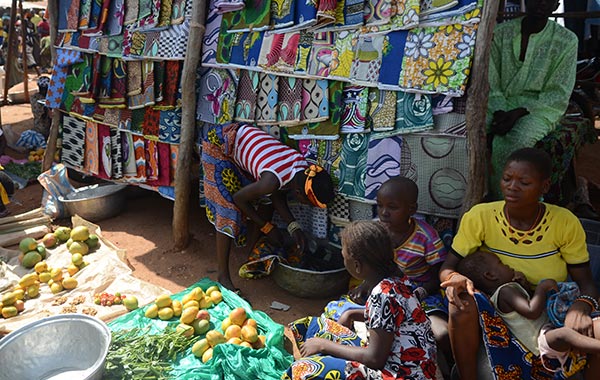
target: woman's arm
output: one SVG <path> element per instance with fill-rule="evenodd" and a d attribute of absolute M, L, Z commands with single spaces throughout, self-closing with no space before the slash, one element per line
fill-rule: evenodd
<path fill-rule="evenodd" d="M 272 201 L 274 208 L 288 226 L 295 221 L 295 219 L 289 208 L 287 201 L 287 194 L 283 191 L 277 191 L 272 193 L 270 197 Z M 305 245 L 306 239 L 305 235 L 301 228 L 297 228 L 290 234 L 294 239 L 296 243 L 296 249 L 300 252 L 304 252 Z M 288 228 L 288 232 L 290 231 Z"/>
<path fill-rule="evenodd" d="M 354 330 L 353 324 L 355 321 L 360 322 L 364 322 L 364 307 L 359 309 L 355 309 L 347 310 L 342 314 L 338 320 L 338 323 L 350 329 Z"/>
<path fill-rule="evenodd" d="M 579 300 L 572 304 L 565 318 L 565 326 L 573 329 L 587 336 L 593 337 L 593 328 L 590 314 L 593 310 L 589 303 Z M 578 285 L 580 290 L 580 294 L 590 296 L 597 300 L 598 300 L 598 291 L 595 287 L 592 274 L 588 263 L 583 263 L 585 264 L 568 265 L 568 271 L 570 276 Z"/>
<path fill-rule="evenodd" d="M 439 277 L 441 282 L 440 286 L 445 289 L 448 301 L 457 307 L 462 310 L 465 306 L 459 297 L 461 293 L 466 291 L 469 295 L 474 296 L 475 288 L 472 281 L 466 277 L 456 272 L 456 268 L 461 259 L 457 253 L 451 250 L 443 264 L 440 270 Z"/>
<path fill-rule="evenodd" d="M 362 347 L 342 345 L 322 338 L 312 338 L 307 340 L 300 349 L 303 356 L 304 357 L 320 353 L 320 354 L 329 355 L 351 361 L 355 361 L 361 363 L 370 368 L 378 370 L 384 367 L 392 347 L 394 336 L 393 332 L 388 332 L 382 329 L 369 329 L 369 343 L 367 347 Z"/>

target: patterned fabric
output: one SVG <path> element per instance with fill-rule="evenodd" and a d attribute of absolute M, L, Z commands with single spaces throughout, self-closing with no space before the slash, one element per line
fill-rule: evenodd
<path fill-rule="evenodd" d="M 564 367 L 566 370 L 560 371 L 560 362 L 556 360 L 545 361 L 543 365 L 539 357 L 527 350 L 524 345 L 512 335 L 502 319 L 497 313 L 489 298 L 481 293 L 475 292 L 475 298 L 479 312 L 479 318 L 487 355 L 490 362 L 494 378 L 500 380 L 508 376 L 526 379 L 542 380 L 549 379 L 563 379 L 568 378 L 578 372 L 585 367 L 586 363 L 585 357 L 571 352 Z M 554 373 L 546 369 L 546 365 L 550 368 L 555 368 L 559 371 Z"/>
<path fill-rule="evenodd" d="M 235 105 L 235 120 L 245 122 L 253 122 L 256 118 L 256 107 L 258 90 L 260 81 L 258 72 L 243 70 L 241 70 L 237 97 Z"/>
<path fill-rule="evenodd" d="M 393 91 L 374 89 L 376 88 L 369 88 L 369 93 L 368 114 L 367 123 L 374 132 L 383 131 L 389 131 L 395 129 L 395 123 L 397 100 L 397 92 Z"/>
<path fill-rule="evenodd" d="M 307 125 L 288 128 L 290 138 L 297 139 L 320 139 L 337 140 L 339 137 L 339 131 L 343 108 L 342 99 L 344 83 L 337 81 L 327 81 L 328 89 L 328 105 L 327 110 L 329 114 L 329 119 L 315 123 L 311 123 Z M 313 89 L 310 93 L 306 92 L 303 93 L 303 98 L 311 93 L 314 94 L 310 101 L 314 98 L 318 99 L 318 93 Z M 323 110 L 319 114 L 325 114 L 325 107 L 323 106 L 318 109 Z M 304 114 L 308 109 L 303 106 Z M 305 84 L 309 80 L 304 80 Z"/>
<path fill-rule="evenodd" d="M 278 94 L 278 76 L 271 74 L 259 73 L 259 84 L 256 105 L 256 124 L 263 125 L 275 124 L 277 120 Z"/>
<path fill-rule="evenodd" d="M 208 6 L 205 24 L 205 31 L 202 44 L 202 55 L 201 62 L 203 67 L 214 67 L 217 63 L 217 50 L 219 38 L 220 26 L 221 28 L 222 15 L 218 13 L 215 4 L 216 0 L 210 0 Z"/>
<path fill-rule="evenodd" d="M 173 0 L 172 3 L 171 24 L 176 25 L 182 23 L 184 20 L 186 15 L 187 3 L 190 0 Z"/>
<path fill-rule="evenodd" d="M 402 68 L 402 65 L 397 63 L 403 61 L 405 52 L 405 47 L 408 35 L 408 31 L 395 31 L 386 35 L 386 49 L 383 50 L 381 60 L 381 67 L 379 73 L 379 84 L 381 88 L 397 89 Z"/>
<path fill-rule="evenodd" d="M 274 29 L 277 29 L 287 27 L 293 25 L 294 21 L 295 11 L 295 3 L 298 1 L 292 0 L 280 0 L 272 3 L 271 8 L 271 23 Z"/>
<path fill-rule="evenodd" d="M 290 77 L 279 77 L 278 98 L 279 106 L 277 112 L 277 124 L 282 125 L 293 125 L 298 123 L 301 118 L 301 105 L 303 98 L 303 80 L 298 78 Z"/>
<path fill-rule="evenodd" d="M 418 212 L 432 215 L 458 218 L 466 190 L 468 178 L 464 174 L 468 173 L 466 151 L 467 153 L 466 139 L 440 136 L 411 134 L 404 137 L 409 149 L 404 150 L 402 159 L 410 162 L 410 172 L 404 175 L 415 181 L 420 190 L 418 200 Z"/>
<path fill-rule="evenodd" d="M 96 123 L 89 121 L 86 122 L 85 137 L 85 154 L 84 171 L 96 175 L 99 173 L 99 151 L 97 127 Z"/>
<path fill-rule="evenodd" d="M 136 179 L 141 182 L 145 182 L 147 177 L 146 176 L 146 157 L 145 140 L 142 136 L 132 135 L 136 167 Z"/>
<path fill-rule="evenodd" d="M 87 29 L 88 27 L 89 19 L 91 11 L 92 1 L 94 0 L 81 0 L 79 6 L 79 17 L 78 28 L 82 30 Z"/>
<path fill-rule="evenodd" d="M 177 107 L 180 96 L 180 80 L 182 64 L 178 61 L 167 61 L 166 65 L 165 80 L 163 84 L 163 100 L 158 104 L 162 107 Z"/>
<path fill-rule="evenodd" d="M 160 28 L 164 28 L 169 27 L 169 26 L 171 22 L 172 6 L 173 0 L 161 0 L 161 5 L 159 13 L 159 18 L 157 27 Z"/>
<path fill-rule="evenodd" d="M 233 201 L 232 194 L 251 182 L 225 153 L 224 147 L 233 145 L 235 138 L 235 133 L 227 133 L 228 129 L 221 126 L 204 126 L 202 136 L 202 162 L 204 194 L 206 203 L 205 207 L 207 218 L 215 227 L 217 231 L 233 238 L 237 246 L 245 244 L 245 237 L 246 229 L 244 217 Z"/>
<path fill-rule="evenodd" d="M 394 135 L 430 130 L 434 128 L 431 103 L 431 99 L 429 95 L 418 94 L 403 92 L 396 92 L 397 97 L 396 102 L 395 128 L 390 131 L 378 131 L 373 135 L 378 138 L 396 136 Z M 438 134 L 438 129 L 434 132 Z"/>
<path fill-rule="evenodd" d="M 157 142 L 158 168 L 158 178 L 153 181 L 147 181 L 147 185 L 148 184 L 152 186 L 170 186 L 170 168 L 171 164 L 170 159 L 170 151 L 169 144 Z"/>
<path fill-rule="evenodd" d="M 160 115 L 159 132 L 158 137 L 161 142 L 176 144 L 179 144 L 181 135 L 181 109 L 176 110 L 166 110 L 160 111 Z"/>
<path fill-rule="evenodd" d="M 46 106 L 50 108 L 59 108 L 61 104 L 63 93 L 65 88 L 63 84 L 66 80 L 69 65 L 79 62 L 83 62 L 81 52 L 60 48 L 56 48 L 56 61 L 48 88 L 46 99 Z"/>
<path fill-rule="evenodd" d="M 546 302 L 546 308 L 550 322 L 556 327 L 563 327 L 566 315 L 568 310 L 572 304 L 580 295 L 580 291 L 576 282 L 558 282 L 558 290 L 551 290 Z"/>
<path fill-rule="evenodd" d="M 144 144 L 145 142 L 146 178 L 147 176 L 146 182 L 150 182 L 158 180 L 159 176 L 159 165 L 158 161 L 159 159 L 157 142 L 152 140 L 145 139 Z"/>
<path fill-rule="evenodd" d="M 314 37 L 312 41 L 312 46 L 310 50 L 310 55 L 308 61 L 307 74 L 313 76 L 324 77 L 328 77 L 330 73 L 331 65 L 335 64 L 333 50 L 335 41 L 333 32 L 319 32 L 314 34 Z M 296 3 L 302 3 L 300 0 Z"/>
<path fill-rule="evenodd" d="M 135 61 L 127 61 L 127 95 L 130 96 L 137 95 L 141 94 L 142 90 L 142 61 L 133 60 Z"/>
<path fill-rule="evenodd" d="M 119 179 L 123 177 L 122 153 L 121 138 L 121 133 L 114 128 L 110 128 L 111 150 L 112 173 L 111 176 L 112 179 Z"/>
<path fill-rule="evenodd" d="M 184 59 L 187 48 L 188 38 L 190 31 L 190 21 L 186 18 L 181 24 L 173 25 L 169 28 L 161 31 L 159 39 L 159 48 L 156 57 L 167 59 Z"/>
<path fill-rule="evenodd" d="M 294 21 L 295 29 L 303 29 L 307 28 L 316 24 L 317 20 L 317 6 L 316 2 L 310 1 L 301 1 L 295 0 L 295 8 Z"/>
<path fill-rule="evenodd" d="M 327 206 L 328 215 L 332 223 L 343 225 L 350 222 L 350 215 L 348 202 L 342 193 L 337 193 L 334 199 L 328 207 Z"/>
<path fill-rule="evenodd" d="M 199 120 L 214 124 L 224 124 L 232 121 L 234 114 L 234 109 L 236 100 L 237 84 L 231 71 L 223 69 L 208 69 L 203 72 L 200 79 L 199 92 L 196 114 Z M 242 75 L 249 74 L 245 71 L 242 71 Z"/>
<path fill-rule="evenodd" d="M 135 152 L 132 134 L 127 132 L 121 132 L 121 147 L 123 167 L 123 175 L 125 179 L 129 180 L 136 177 L 137 171 L 135 156 Z"/>
<path fill-rule="evenodd" d="M 396 379 L 401 378 L 424 379 L 434 379 L 436 372 L 436 347 L 429 321 L 416 298 L 412 294 L 409 281 L 406 277 L 383 279 L 372 291 L 366 304 L 365 317 L 367 329 L 382 329 L 395 335 L 389 357 L 381 370 L 374 370 L 358 362 L 348 361 L 330 356 L 313 356 L 295 361 L 282 378 L 331 379 Z M 361 342 L 354 332 L 327 318 L 309 318 L 294 321 L 290 326 L 297 344 L 301 344 L 311 337 L 321 337 L 345 345 L 364 346 L 367 342 Z"/>
<path fill-rule="evenodd" d="M 339 78 L 343 80 L 348 80 L 351 76 L 352 67 L 358 41 L 358 31 L 351 30 L 349 31 L 342 31 L 333 33 L 335 42 L 333 48 L 330 53 L 331 57 L 330 70 L 328 76 L 331 78 Z"/>
<path fill-rule="evenodd" d="M 344 135 L 342 144 L 342 148 L 340 156 L 341 158 L 338 169 L 340 182 L 339 191 L 349 198 L 362 199 L 365 193 L 365 183 L 368 143 L 368 134 L 354 133 Z"/>
<path fill-rule="evenodd" d="M 111 150 L 112 152 L 110 133 L 110 127 L 106 125 L 101 124 L 97 124 L 98 133 L 99 155 L 99 170 L 98 177 L 105 179 L 110 179 L 112 174 L 112 157 Z"/>
<path fill-rule="evenodd" d="M 269 37 L 264 36 L 264 33 L 258 32 L 248 32 L 244 33 L 238 33 L 232 34 L 231 43 L 227 46 L 230 50 L 229 55 L 229 65 L 236 67 L 255 67 L 260 65 L 260 56 L 263 46 L 268 46 L 268 43 L 263 42 Z"/>
<path fill-rule="evenodd" d="M 312 123 L 326 120 L 329 116 L 329 110 L 328 81 L 324 80 L 304 79 L 302 83 L 301 110 L 302 114 L 301 117 L 302 123 Z"/>
<path fill-rule="evenodd" d="M 267 71 L 281 72 L 288 73 L 293 73 L 295 69 L 298 47 L 300 36 L 300 32 L 292 32 L 294 33 L 276 34 L 272 34 L 264 37 L 258 63 L 260 67 Z"/>
<path fill-rule="evenodd" d="M 267 29 L 270 24 L 270 18 L 271 0 L 245 0 L 245 7 L 242 9 L 234 12 L 230 12 L 223 15 L 221 28 L 225 28 L 230 32 L 243 32 L 252 30 L 259 31 Z"/>
<path fill-rule="evenodd" d="M 86 138 L 86 123 L 80 119 L 66 115 L 63 116 L 62 135 L 62 146 L 61 159 L 66 165 L 76 169 L 82 169 L 84 164 L 85 136 Z"/>
<path fill-rule="evenodd" d="M 120 35 L 122 32 L 122 28 L 124 17 L 124 11 L 125 13 L 124 4 L 124 0 L 111 0 L 109 6 L 107 19 L 105 27 L 105 35 Z"/>
<path fill-rule="evenodd" d="M 152 107 L 146 107 L 145 110 L 144 121 L 142 126 L 142 130 L 145 137 L 155 139 L 159 136 L 159 130 L 160 118 L 161 114 L 160 110 L 157 110 Z"/>
<path fill-rule="evenodd" d="M 448 26 L 438 27 L 415 28 L 410 31 L 405 46 L 405 53 L 402 64 L 403 69 L 399 81 L 401 87 L 415 89 L 427 92 L 434 92 L 448 94 L 463 95 L 469 74 L 475 43 L 476 26 L 465 26 L 457 24 Z"/>
<path fill-rule="evenodd" d="M 217 9 L 219 13 L 224 13 L 231 12 L 243 9 L 245 6 L 245 1 L 243 0 L 219 0 L 215 2 L 215 6 Z"/>
<path fill-rule="evenodd" d="M 402 138 L 398 136 L 379 139 L 372 137 L 369 140 L 365 176 L 365 190 L 364 197 L 371 200 L 376 200 L 377 192 L 383 183 L 392 177 L 401 176 L 405 176 L 410 173 L 410 167 L 409 162 L 403 162 L 401 158 L 404 150 L 408 148 L 406 144 Z"/>
<path fill-rule="evenodd" d="M 346 85 L 343 91 L 343 97 L 344 109 L 342 117 L 340 132 L 343 133 L 358 133 L 369 132 L 365 129 L 368 101 L 368 96 L 369 88 L 360 86 Z"/>
<path fill-rule="evenodd" d="M 137 21 L 139 10 L 139 0 L 126 0 L 125 3 L 125 14 L 123 22 L 126 25 L 135 23 Z"/>
<path fill-rule="evenodd" d="M 382 56 L 386 39 L 384 35 L 369 35 L 365 36 L 359 36 L 357 46 L 350 73 L 350 78 L 359 82 L 376 83 L 379 79 L 382 60 Z"/>

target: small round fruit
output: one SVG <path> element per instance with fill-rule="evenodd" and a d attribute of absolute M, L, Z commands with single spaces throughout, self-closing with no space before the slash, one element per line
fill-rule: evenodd
<path fill-rule="evenodd" d="M 230 320 L 232 324 L 235 324 L 239 326 L 242 326 L 247 317 L 247 315 L 245 309 L 241 307 L 237 307 L 230 312 L 229 317 Z"/>
<path fill-rule="evenodd" d="M 206 289 L 205 294 L 210 296 L 210 294 L 214 291 L 220 291 L 218 286 L 214 285 Z"/>
<path fill-rule="evenodd" d="M 43 245 L 39 245 L 36 247 L 36 251 L 39 253 L 43 260 L 45 259 L 47 254 L 46 249 L 47 248 Z"/>
<path fill-rule="evenodd" d="M 77 241 L 73 241 L 73 243 L 68 247 L 69 252 L 73 254 L 78 253 L 85 255 L 89 252 L 89 247 L 83 242 Z"/>
<path fill-rule="evenodd" d="M 65 289 L 70 290 L 76 288 L 78 284 L 78 282 L 75 278 L 71 277 L 62 280 L 62 285 L 64 288 Z"/>
<path fill-rule="evenodd" d="M 34 238 L 30 237 L 25 237 L 27 238 L 22 239 L 19 244 L 19 250 L 23 253 L 24 253 L 35 250 L 37 246 L 37 242 Z"/>
<path fill-rule="evenodd" d="M 228 327 L 224 333 L 225 338 L 228 340 L 235 337 L 240 338 L 241 336 L 241 327 L 236 325 L 232 325 Z"/>
<path fill-rule="evenodd" d="M 213 304 L 215 305 L 221 302 L 223 298 L 222 297 L 222 293 L 219 291 L 217 290 L 210 293 L 210 298 Z"/>
<path fill-rule="evenodd" d="M 56 294 L 64 290 L 62 285 L 59 281 L 52 283 L 52 285 L 50 287 L 52 293 L 55 294 Z"/>
<path fill-rule="evenodd" d="M 194 328 L 191 326 L 186 324 L 180 323 L 176 328 L 176 332 L 177 332 L 184 336 L 189 337 L 193 336 L 194 334 Z"/>
<path fill-rule="evenodd" d="M 193 354 L 197 357 L 201 358 L 202 356 L 210 347 L 207 340 L 205 339 L 201 339 L 195 343 L 194 344 L 191 350 Z"/>
<path fill-rule="evenodd" d="M 34 267 L 38 262 L 42 261 L 42 258 L 40 254 L 35 250 L 33 250 L 28 252 L 23 256 L 22 265 L 22 266 L 29 269 Z"/>
<path fill-rule="evenodd" d="M 208 348 L 204 353 L 202 356 L 202 362 L 205 363 L 211 359 L 213 355 L 213 348 Z"/>
<path fill-rule="evenodd" d="M 159 309 L 158 314 L 159 319 L 164 320 L 169 320 L 174 317 L 173 316 L 174 313 L 172 308 L 168 307 L 164 307 Z"/>
<path fill-rule="evenodd" d="M 156 299 L 155 302 L 158 306 L 160 308 L 166 307 L 171 305 L 172 303 L 172 301 L 169 295 L 165 294 L 161 294 L 163 295 L 159 295 Z"/>
<path fill-rule="evenodd" d="M 41 241 L 43 245 L 47 248 L 54 248 L 56 245 L 58 241 L 58 240 L 54 234 L 52 233 L 47 233 L 42 239 Z"/>
<path fill-rule="evenodd" d="M 34 267 L 36 273 L 40 273 L 45 272 L 48 270 L 48 266 L 46 261 L 41 261 L 37 263 L 36 263 Z"/>
<path fill-rule="evenodd" d="M 43 272 L 39 274 L 39 281 L 43 283 L 48 283 L 48 282 L 51 278 L 51 276 L 50 272 Z"/>
<path fill-rule="evenodd" d="M 99 238 L 98 236 L 94 234 L 90 234 L 88 239 L 84 241 L 88 247 L 92 250 L 96 249 L 99 245 Z"/>
<path fill-rule="evenodd" d="M 69 238 L 66 242 L 66 246 L 68 250 L 73 242 L 73 239 Z"/>
<path fill-rule="evenodd" d="M 136 310 L 138 307 L 138 300 L 135 296 L 129 295 L 123 300 L 123 304 L 127 310 L 132 311 L 132 310 Z"/>
<path fill-rule="evenodd" d="M 88 227 L 84 226 L 76 226 L 71 230 L 70 234 L 70 238 L 74 241 L 78 241 L 82 242 L 88 239 L 90 235 L 90 233 Z"/>
<path fill-rule="evenodd" d="M 29 298 L 37 298 L 35 297 L 39 296 L 39 285 L 30 285 L 29 287 L 28 285 L 26 292 Z"/>
<path fill-rule="evenodd" d="M 192 326 L 194 329 L 195 335 L 201 335 L 206 333 L 210 328 L 210 323 L 208 320 L 202 319 L 197 319 L 192 322 Z"/>
<path fill-rule="evenodd" d="M 79 266 L 83 263 L 83 255 L 80 253 L 73 253 L 71 259 L 72 264 Z"/>
<path fill-rule="evenodd" d="M 258 334 L 256 328 L 253 327 L 249 325 L 248 325 L 241 327 L 241 336 L 243 340 L 248 342 L 251 343 L 255 343 L 258 338 Z"/>
<path fill-rule="evenodd" d="M 158 305 L 154 304 L 151 304 L 145 312 L 145 317 L 153 319 L 158 317 L 158 309 L 159 311 Z"/>

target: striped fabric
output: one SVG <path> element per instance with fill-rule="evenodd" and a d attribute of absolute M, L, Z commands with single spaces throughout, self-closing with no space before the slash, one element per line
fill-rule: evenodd
<path fill-rule="evenodd" d="M 237 165 L 250 174 L 256 179 L 260 179 L 260 173 L 267 171 L 273 173 L 279 180 L 281 188 L 290 182 L 296 173 L 307 168 L 308 164 L 302 155 L 294 149 L 287 146 L 265 132 L 257 128 L 248 125 L 240 126 L 237 132 L 235 144 L 235 155 L 234 159 Z"/>

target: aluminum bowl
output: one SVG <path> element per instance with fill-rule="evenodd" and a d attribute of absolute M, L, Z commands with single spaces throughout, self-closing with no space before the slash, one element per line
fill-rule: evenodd
<path fill-rule="evenodd" d="M 323 271 L 316 271 L 293 267 L 278 261 L 272 273 L 274 280 L 281 288 L 296 296 L 303 298 L 327 298 L 347 292 L 350 276 L 345 268 Z"/>
<path fill-rule="evenodd" d="M 28 324 L 12 332 L 0 340 L 0 380 L 19 379 L 37 380 L 62 379 L 77 380 L 81 379 L 90 380 L 101 380 L 104 370 L 105 360 L 111 340 L 111 334 L 106 324 L 99 319 L 82 314 L 66 314 L 48 317 Z"/>
<path fill-rule="evenodd" d="M 109 218 L 117 215 L 124 209 L 126 197 L 123 191 L 127 186 L 122 184 L 113 184 L 109 183 L 100 185 L 96 184 L 79 188 L 63 197 L 59 196 L 59 201 L 63 203 L 71 215 L 77 215 L 91 222 L 95 222 Z"/>

